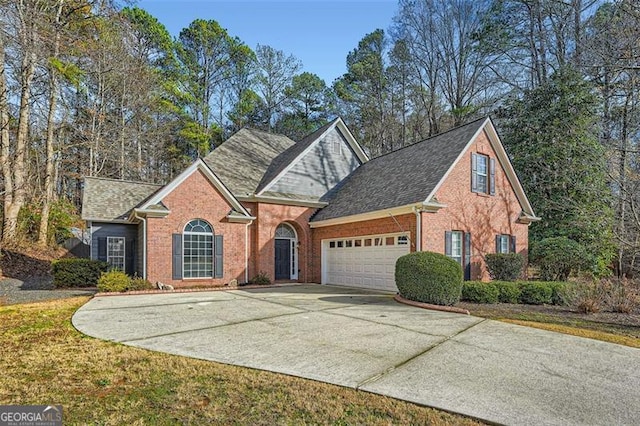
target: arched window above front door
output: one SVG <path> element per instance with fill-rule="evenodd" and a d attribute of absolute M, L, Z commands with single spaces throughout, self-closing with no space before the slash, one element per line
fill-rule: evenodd
<path fill-rule="evenodd" d="M 276 230 L 275 235 L 276 238 L 291 239 L 296 239 L 296 235 L 295 232 L 292 227 L 286 224 L 280 224 Z"/>

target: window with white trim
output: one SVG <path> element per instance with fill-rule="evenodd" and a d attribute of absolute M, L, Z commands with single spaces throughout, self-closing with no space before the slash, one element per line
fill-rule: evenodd
<path fill-rule="evenodd" d="M 213 278 L 213 229 L 206 221 L 199 219 L 194 219 L 185 226 L 183 234 L 183 278 Z"/>
<path fill-rule="evenodd" d="M 451 253 L 450 257 L 455 260 L 459 263 L 462 263 L 463 251 L 463 232 L 459 231 L 451 231 Z"/>
<path fill-rule="evenodd" d="M 125 237 L 107 237 L 107 262 L 114 268 L 123 271 L 125 270 Z"/>
<path fill-rule="evenodd" d="M 497 251 L 499 253 L 509 253 L 510 235 L 500 235 L 496 238 L 498 238 Z"/>

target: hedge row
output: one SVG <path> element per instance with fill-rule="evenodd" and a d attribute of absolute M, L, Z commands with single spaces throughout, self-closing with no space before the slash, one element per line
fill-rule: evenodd
<path fill-rule="evenodd" d="M 107 271 L 109 267 L 108 263 L 100 261 L 81 258 L 66 258 L 52 262 L 53 285 L 58 288 L 65 287 L 96 287 L 99 279 L 102 273 Z"/>
<path fill-rule="evenodd" d="M 501 281 L 484 282 L 476 281 L 468 281 L 463 283 L 462 296 L 462 300 L 474 303 L 514 303 L 538 305 L 543 304 L 548 304 L 561 305 L 566 304 L 566 295 L 567 287 L 566 283 L 557 282 L 535 281 L 517 281 L 513 282 Z"/>

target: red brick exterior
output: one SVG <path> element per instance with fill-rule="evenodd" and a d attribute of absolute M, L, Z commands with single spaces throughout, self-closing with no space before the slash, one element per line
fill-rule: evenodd
<path fill-rule="evenodd" d="M 298 242 L 298 282 L 311 282 L 311 258 L 309 248 L 311 244 L 311 234 L 309 226 L 309 219 L 316 209 L 307 207 L 260 203 L 254 203 L 244 205 L 256 219 L 250 227 L 251 243 L 249 273 L 249 279 L 259 272 L 265 272 L 273 282 L 275 278 L 275 231 L 280 224 L 286 223 L 292 226 L 297 234 Z"/>
<path fill-rule="evenodd" d="M 179 287 L 223 285 L 234 279 L 241 283 L 245 282 L 245 274 L 250 278 L 263 271 L 273 280 L 275 275 L 275 229 L 282 223 L 288 223 L 295 229 L 298 239 L 298 282 L 321 282 L 321 243 L 323 239 L 408 232 L 412 251 L 416 251 L 416 237 L 417 217 L 412 213 L 358 222 L 310 229 L 309 221 L 316 208 L 260 203 L 244 203 L 244 207 L 257 219 L 248 226 L 243 223 L 231 223 L 225 218 L 231 209 L 230 204 L 207 178 L 199 170 L 190 176 L 163 199 L 163 204 L 172 212 L 164 218 L 149 218 L 147 224 L 147 277 L 151 282 L 160 281 Z M 470 232 L 472 236 L 471 279 L 488 279 L 483 255 L 495 252 L 495 238 L 497 234 L 516 235 L 517 252 L 527 255 L 528 225 L 516 223 L 522 210 L 504 171 L 497 159 L 486 135 L 483 131 L 452 170 L 436 194 L 437 201 L 447 206 L 435 213 L 424 212 L 419 215 L 422 230 L 421 249 L 444 253 L 445 232 L 455 230 Z M 215 234 L 224 235 L 224 278 L 172 280 L 172 234 L 182 232 L 186 223 L 195 218 L 204 219 L 213 226 Z M 471 156 L 473 152 L 496 158 L 495 195 L 471 193 Z"/>
<path fill-rule="evenodd" d="M 196 171 L 188 177 L 161 201 L 171 211 L 165 218 L 147 218 L 147 278 L 153 283 L 158 281 L 178 287 L 190 287 L 223 285 L 234 279 L 244 283 L 245 259 L 245 235 L 246 225 L 241 223 L 230 223 L 226 218 L 231 209 L 230 204 L 201 171 Z M 172 280 L 172 234 L 182 233 L 186 224 L 193 219 L 204 219 L 212 226 L 215 234 L 224 236 L 224 276 L 220 279 L 192 279 Z"/>
<path fill-rule="evenodd" d="M 522 209 L 508 180 L 505 172 L 496 157 L 495 153 L 486 135 L 483 131 L 471 145 L 451 171 L 449 175 L 437 192 L 436 197 L 439 202 L 447 206 L 436 213 L 422 213 L 422 250 L 444 253 L 445 232 L 455 230 L 471 233 L 472 252 L 471 261 L 471 279 L 489 280 L 483 255 L 495 252 L 495 238 L 497 234 L 516 235 L 516 251 L 526 256 L 528 244 L 528 225 L 516 223 Z M 496 159 L 495 196 L 471 192 L 471 153 L 480 153 Z"/>

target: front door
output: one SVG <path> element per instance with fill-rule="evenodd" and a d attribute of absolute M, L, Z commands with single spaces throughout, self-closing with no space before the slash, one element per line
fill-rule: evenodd
<path fill-rule="evenodd" d="M 288 239 L 275 239 L 275 280 L 289 280 L 291 277 L 291 241 Z"/>

